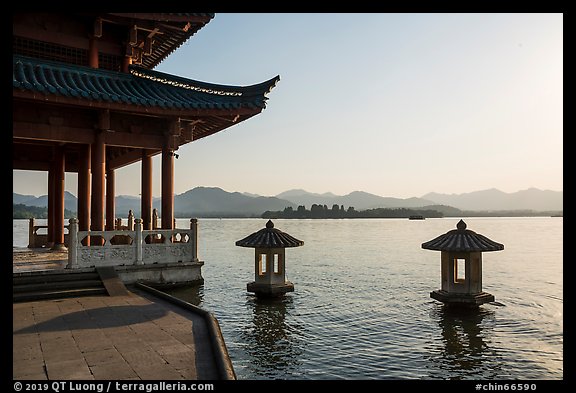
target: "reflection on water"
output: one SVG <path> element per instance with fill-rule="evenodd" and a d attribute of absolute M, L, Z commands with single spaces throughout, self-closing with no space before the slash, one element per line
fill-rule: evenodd
<path fill-rule="evenodd" d="M 430 317 L 437 321 L 440 328 L 440 335 L 442 343 L 439 354 L 435 354 L 431 359 L 438 366 L 438 370 L 443 372 L 442 378 L 449 379 L 456 379 L 477 378 L 479 374 L 486 378 L 496 378 L 499 366 L 496 351 L 489 344 L 495 320 L 495 312 L 483 306 L 476 309 L 450 307 L 435 304 Z"/>
<path fill-rule="evenodd" d="M 201 283 L 200 285 L 180 286 L 164 288 L 157 288 L 160 290 L 170 294 L 175 297 L 179 299 L 183 300 L 193 305 L 201 307 L 202 302 L 204 297 L 204 287 Z"/>
<path fill-rule="evenodd" d="M 252 316 L 252 321 L 242 329 L 241 338 L 246 344 L 246 350 L 252 360 L 250 370 L 255 376 L 266 377 L 273 377 L 280 370 L 284 373 L 288 373 L 300 364 L 301 351 L 299 346 L 294 343 L 299 340 L 294 337 L 295 331 L 287 326 L 286 321 L 287 311 L 294 309 L 292 296 L 287 296 L 277 299 L 260 299 L 253 296 L 247 296 L 246 307 Z"/>

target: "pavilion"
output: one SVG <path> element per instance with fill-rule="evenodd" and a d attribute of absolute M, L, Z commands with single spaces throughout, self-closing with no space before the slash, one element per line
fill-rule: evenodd
<path fill-rule="evenodd" d="M 252 86 L 231 86 L 207 83 L 155 71 L 157 65 L 214 18 L 214 14 L 194 13 L 14 13 L 13 18 L 13 169 L 48 171 L 48 241 L 53 250 L 64 248 L 65 240 L 64 204 L 65 172 L 72 172 L 78 175 L 77 204 L 78 230 L 94 233 L 115 230 L 115 170 L 141 161 L 141 190 L 134 191 L 141 194 L 141 225 L 143 231 L 152 230 L 152 157 L 161 154 L 161 230 L 174 230 L 174 158 L 180 146 L 211 135 L 237 124 L 259 113 L 265 108 L 266 96 L 279 80 L 279 76 Z M 92 236 L 92 246 L 103 246 L 103 237 Z M 82 239 L 83 246 L 91 246 L 88 236 Z"/>

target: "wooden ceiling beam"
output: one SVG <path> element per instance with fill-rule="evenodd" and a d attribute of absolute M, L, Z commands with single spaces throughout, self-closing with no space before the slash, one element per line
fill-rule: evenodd
<path fill-rule="evenodd" d="M 48 124 L 34 123 L 19 121 L 13 123 L 13 138 L 29 140 L 45 141 L 67 143 L 74 143 L 89 144 L 94 142 L 94 131 L 76 127 L 64 126 L 56 126 Z M 104 136 L 105 144 L 113 146 L 154 149 L 161 149 L 164 143 L 165 137 L 161 135 L 140 134 L 136 139 L 133 134 L 122 132 L 106 132 Z"/>
<path fill-rule="evenodd" d="M 141 161 L 142 157 L 142 149 L 135 149 L 121 156 L 120 156 L 109 159 L 106 163 L 107 167 L 113 170 Z M 153 150 L 148 150 L 147 153 L 148 156 L 153 156 L 161 153 L 161 149 L 155 149 Z"/>
<path fill-rule="evenodd" d="M 44 171 L 48 171 L 50 168 L 50 162 L 46 161 L 35 161 L 25 160 L 13 159 L 13 170 L 21 170 Z"/>
<path fill-rule="evenodd" d="M 94 133 L 88 129 L 68 126 L 44 124 L 20 121 L 13 121 L 13 138 L 17 138 L 33 140 L 70 143 L 80 143 L 89 144 L 94 142 Z"/>

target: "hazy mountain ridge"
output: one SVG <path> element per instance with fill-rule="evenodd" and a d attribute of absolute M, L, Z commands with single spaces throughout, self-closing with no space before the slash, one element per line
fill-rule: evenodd
<path fill-rule="evenodd" d="M 18 194 L 13 192 L 13 204 L 21 204 L 29 206 L 40 207 L 47 207 L 48 203 L 48 196 L 44 195 L 37 197 L 33 195 L 26 195 Z M 65 209 L 72 211 L 77 211 L 77 199 L 74 195 L 67 191 L 66 190 L 64 197 Z"/>
<path fill-rule="evenodd" d="M 265 210 L 282 210 L 287 207 L 298 207 L 291 202 L 274 197 L 255 196 L 251 197 L 238 192 L 228 192 L 216 187 L 197 187 L 174 196 L 174 212 L 177 217 L 232 215 L 239 216 L 260 216 Z M 115 197 L 115 212 L 117 217 L 127 217 L 129 210 L 132 210 L 135 216 L 139 218 L 141 206 L 140 197 L 123 195 Z M 38 197 L 13 193 L 13 204 L 20 204 L 37 207 L 47 207 L 47 195 Z M 77 211 L 77 198 L 72 194 L 66 191 L 65 202 L 65 208 L 72 211 Z M 153 208 L 157 208 L 160 215 L 161 198 L 153 198 Z"/>
<path fill-rule="evenodd" d="M 511 193 L 506 193 L 493 188 L 491 189 L 459 194 L 449 194 L 431 193 L 425 194 L 422 198 L 431 200 L 438 204 L 448 205 L 463 210 L 475 210 L 479 211 L 496 210 L 514 210 L 557 211 L 563 210 L 563 191 L 542 190 L 535 188 L 531 188 Z"/>
<path fill-rule="evenodd" d="M 236 214 L 259 215 L 268 210 L 279 210 L 288 207 L 297 207 L 292 203 L 275 197 L 255 196 L 249 196 L 239 192 L 228 192 L 216 187 L 197 187 L 183 193 L 175 196 L 175 212 L 179 212 L 182 214 L 192 213 L 213 215 L 222 214 Z"/>
<path fill-rule="evenodd" d="M 330 208 L 335 204 L 362 210 L 381 208 L 421 208 L 442 205 L 442 210 L 453 208 L 465 211 L 511 211 L 515 210 L 552 211 L 563 211 L 563 191 L 540 190 L 533 188 L 512 193 L 506 193 L 496 189 L 491 189 L 461 194 L 444 194 L 431 192 L 420 198 L 414 197 L 406 199 L 380 196 L 360 191 L 355 191 L 343 196 L 339 196 L 329 192 L 321 194 L 311 193 L 304 190 L 290 190 L 274 196 L 262 196 L 250 193 L 229 192 L 217 187 L 196 187 L 181 194 L 175 195 L 175 205 L 174 209 L 176 217 L 251 216 L 258 216 L 267 211 L 277 211 L 289 207 L 296 209 L 300 204 L 309 209 L 313 204 L 326 205 Z M 115 198 L 116 217 L 127 217 L 129 209 L 133 211 L 136 217 L 140 217 L 140 197 L 136 196 L 120 195 Z M 47 195 L 37 196 L 13 193 L 13 203 L 41 207 L 47 206 Z M 77 210 L 77 197 L 66 191 L 65 198 L 65 208 L 72 211 Z M 153 207 L 160 211 L 161 198 L 153 198 Z"/>
<path fill-rule="evenodd" d="M 330 207 L 335 204 L 347 207 L 352 206 L 357 210 L 362 210 L 378 208 L 389 208 L 404 207 L 408 208 L 419 207 L 435 204 L 434 201 L 414 197 L 405 199 L 390 197 L 384 197 L 361 191 L 354 191 L 346 195 L 339 196 L 329 192 L 321 194 L 307 192 L 298 188 L 297 190 L 290 190 L 277 195 L 276 197 L 288 200 L 298 205 L 303 205 L 309 209 L 313 204 L 326 205 Z"/>

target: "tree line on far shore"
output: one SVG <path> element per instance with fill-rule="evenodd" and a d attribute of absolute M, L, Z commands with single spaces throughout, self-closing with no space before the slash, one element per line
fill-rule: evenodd
<path fill-rule="evenodd" d="M 415 215 L 420 215 L 426 218 L 459 217 L 504 217 L 563 216 L 563 211 L 504 210 L 492 211 L 465 211 L 445 205 L 430 205 L 419 209 L 411 208 L 379 208 L 357 211 L 351 206 L 345 209 L 343 205 L 333 205 L 330 210 L 327 205 L 314 204 L 309 211 L 303 205 L 295 209 L 288 207 L 281 211 L 267 211 L 260 215 L 240 211 L 232 213 L 226 212 L 217 212 L 200 214 L 192 212 L 175 212 L 175 218 L 251 218 L 260 217 L 269 219 L 274 218 L 365 218 L 408 218 Z M 47 208 L 20 204 L 13 204 L 13 219 L 47 218 Z M 76 216 L 76 212 L 66 209 L 64 213 L 66 219 Z M 139 212 L 135 212 L 135 216 L 139 216 Z"/>
<path fill-rule="evenodd" d="M 46 219 L 48 215 L 46 207 L 30 206 L 22 204 L 13 204 L 13 219 L 24 219 L 35 218 Z M 65 218 L 75 217 L 76 215 L 75 213 L 65 208 L 64 214 Z"/>
<path fill-rule="evenodd" d="M 444 217 L 443 213 L 436 210 L 422 209 L 394 208 L 379 208 L 357 211 L 351 206 L 346 209 L 343 205 L 334 204 L 331 209 L 326 205 L 313 204 L 309 211 L 305 206 L 301 205 L 295 210 L 291 207 L 287 207 L 282 211 L 267 211 L 262 214 L 262 218 L 274 219 L 277 218 L 325 218 L 334 218 L 338 219 L 347 218 L 407 218 L 419 215 L 428 218 L 439 218 Z"/>

